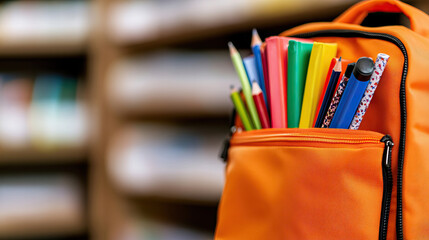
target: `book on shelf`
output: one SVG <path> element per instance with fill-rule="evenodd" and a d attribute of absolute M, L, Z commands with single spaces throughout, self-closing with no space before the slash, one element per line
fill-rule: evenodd
<path fill-rule="evenodd" d="M 63 235 L 81 233 L 85 228 L 84 196 L 82 187 L 77 179 L 73 175 L 59 174 L 42 175 L 38 174 L 22 175 L 15 176 L 11 175 L 3 176 L 0 182 L 0 238 L 49 236 L 54 235 Z"/>
<path fill-rule="evenodd" d="M 141 114 L 168 115 L 186 114 L 209 115 L 226 115 L 230 113 L 232 106 L 228 99 L 229 92 L 225 90 L 233 83 L 238 81 L 230 62 L 228 53 L 224 51 L 191 52 L 184 51 L 162 51 L 131 58 L 126 58 L 118 61 L 110 73 L 108 85 L 108 93 L 111 106 L 119 112 L 137 112 Z"/>
<path fill-rule="evenodd" d="M 90 13 L 90 1 L 83 0 L 69 1 L 43 1 L 37 0 L 35 1 L 7 1 L 0 5 L 0 45 L 36 45 L 42 43 L 50 44 L 59 42 L 66 44 L 82 43 L 88 39 L 91 24 Z"/>
<path fill-rule="evenodd" d="M 86 133 L 87 119 L 86 106 L 85 102 L 78 96 L 77 92 L 81 90 L 77 79 L 59 74 L 41 74 L 34 76 L 22 74 L 0 74 L 0 113 L 2 117 L 0 119 L 0 145 L 4 148 L 27 148 L 48 149 L 70 147 L 74 148 L 84 146 L 87 138 Z"/>
<path fill-rule="evenodd" d="M 224 165 L 217 157 L 224 135 L 219 125 L 205 124 L 180 125 L 164 123 L 165 124 L 145 122 L 134 126 L 129 126 L 117 132 L 110 143 L 108 155 L 108 171 L 115 184 L 124 192 L 133 195 L 149 196 L 205 202 L 218 202 L 223 187 Z"/>

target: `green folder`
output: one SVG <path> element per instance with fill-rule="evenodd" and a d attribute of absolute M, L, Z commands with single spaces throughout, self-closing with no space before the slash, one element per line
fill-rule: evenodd
<path fill-rule="evenodd" d="M 298 128 L 299 126 L 301 112 L 301 108 L 305 84 L 308 66 L 309 61 L 313 45 L 313 43 L 307 43 L 291 40 L 289 42 L 288 50 L 287 89 L 287 112 L 288 128 Z"/>

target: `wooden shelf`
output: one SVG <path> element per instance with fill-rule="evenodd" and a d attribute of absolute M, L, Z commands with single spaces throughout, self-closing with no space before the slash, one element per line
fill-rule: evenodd
<path fill-rule="evenodd" d="M 85 42 L 57 42 L 35 43 L 0 43 L 0 57 L 20 57 L 43 56 L 76 56 L 83 55 L 87 53 L 88 44 Z"/>
<path fill-rule="evenodd" d="M 32 148 L 18 149 L 10 149 L 0 148 L 0 166 L 9 165 L 30 165 L 32 164 L 36 165 L 45 164 L 43 165 L 56 164 L 81 163 L 85 161 L 88 156 L 88 153 L 87 149 L 81 148 L 60 148 L 52 150 L 40 150 Z"/>
<path fill-rule="evenodd" d="M 325 1 L 310 0 L 306 1 L 298 1 L 288 4 L 278 4 L 278 7 L 268 7 L 259 11 L 253 8 L 252 12 L 241 17 L 234 18 L 230 21 L 220 21 L 227 17 L 220 12 L 218 17 L 219 23 L 210 25 L 190 24 L 185 23 L 180 25 L 182 27 L 177 27 L 178 23 L 173 26 L 161 26 L 153 30 L 153 33 L 147 32 L 146 35 L 139 38 L 134 37 L 129 39 L 115 39 L 113 34 L 109 36 L 113 44 L 120 48 L 131 51 L 138 49 L 148 49 L 165 45 L 179 43 L 183 43 L 189 41 L 202 39 L 215 36 L 224 35 L 244 30 L 249 30 L 254 27 L 258 28 L 262 28 L 275 25 L 280 26 L 282 25 L 291 26 L 307 22 L 309 18 L 313 19 L 331 17 L 342 12 L 357 1 L 356 0 L 338 1 Z M 194 17 L 194 22 L 198 22 L 198 17 Z M 278 22 L 275 24 L 272 22 Z"/>

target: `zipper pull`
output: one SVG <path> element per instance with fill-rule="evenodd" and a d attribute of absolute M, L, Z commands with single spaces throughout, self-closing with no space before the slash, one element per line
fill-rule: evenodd
<path fill-rule="evenodd" d="M 230 146 L 230 141 L 232 136 L 237 130 L 235 126 L 232 126 L 228 135 L 225 140 L 224 140 L 222 149 L 220 154 L 220 158 L 223 159 L 224 162 L 227 162 L 228 157 L 228 153 Z"/>
<path fill-rule="evenodd" d="M 237 130 L 236 126 L 235 128 L 235 123 L 236 113 L 237 115 L 235 108 L 233 108 L 232 113 L 230 118 L 229 131 L 229 132 L 222 145 L 221 151 L 219 157 L 225 162 L 227 161 L 228 157 L 228 153 L 230 146 L 230 141 L 232 136 Z"/>
<path fill-rule="evenodd" d="M 385 146 L 383 155 L 385 160 L 384 163 L 386 167 L 390 168 L 391 164 L 392 147 L 394 146 L 393 140 L 392 140 L 391 136 L 387 135 L 385 135 L 380 141 L 385 143 Z"/>

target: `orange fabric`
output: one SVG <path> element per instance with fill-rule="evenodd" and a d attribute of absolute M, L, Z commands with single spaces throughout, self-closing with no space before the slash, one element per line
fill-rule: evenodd
<path fill-rule="evenodd" d="M 220 205 L 220 210 L 216 239 L 250 240 L 255 239 L 378 239 L 383 184 L 381 167 L 384 145 L 380 141 L 382 134 L 364 131 L 321 129 L 265 129 L 236 134 L 231 142 L 232 146 L 229 153 L 229 160 L 226 175 L 227 180 Z M 356 140 L 373 139 L 367 143 L 342 143 L 341 136 Z M 332 142 L 313 142 L 309 139 L 327 136 Z M 254 135 L 258 136 L 265 135 L 262 140 L 251 139 Z M 276 133 L 287 134 L 282 138 L 276 139 Z M 362 224 L 355 224 L 358 220 Z"/>
<path fill-rule="evenodd" d="M 423 12 L 409 5 L 397 0 L 371 0 L 367 1 L 363 1 L 355 5 L 351 8 L 346 11 L 336 19 L 333 21 L 339 23 L 360 24 L 369 12 L 401 12 L 409 18 L 410 22 L 410 28 L 415 32 L 419 34 L 424 36 L 429 37 L 429 16 Z"/>
<path fill-rule="evenodd" d="M 250 145 L 233 145 L 230 149 L 227 170 L 226 183 L 220 206 L 216 239 L 376 239 L 379 224 L 373 215 L 380 216 L 381 192 L 376 196 L 368 192 L 369 186 L 367 181 L 371 181 L 373 190 L 380 189 L 380 162 L 382 147 L 378 145 L 356 148 L 352 145 L 334 144 L 327 146 L 305 144 L 299 141 L 289 141 L 282 144 Z M 429 81 L 426 72 L 429 68 L 429 17 L 420 11 L 403 3 L 392 0 L 374 0 L 359 3 L 347 11 L 332 23 L 311 23 L 283 32 L 281 36 L 292 36 L 296 34 L 335 29 L 353 30 L 374 33 L 384 33 L 397 37 L 405 46 L 408 56 L 407 75 L 405 84 L 406 102 L 406 131 L 402 197 L 404 239 L 429 239 L 429 233 L 429 160 L 426 151 L 429 140 Z M 405 60 L 401 50 L 392 42 L 371 38 L 319 37 L 311 39 L 320 42 L 334 42 L 338 44 L 338 55 L 355 62 L 361 56 L 376 58 L 377 53 L 383 52 L 391 56 L 359 131 L 345 130 L 341 133 L 334 129 L 326 129 L 338 137 L 349 136 L 368 130 L 391 135 L 395 144 L 392 155 L 393 187 L 387 239 L 391 240 L 396 239 L 396 223 L 398 154 L 400 142 L 401 124 L 400 91 L 402 73 Z M 388 11 L 401 11 L 410 18 L 412 30 L 401 26 L 391 26 L 371 28 L 358 25 L 368 13 L 381 10 Z M 320 134 L 329 134 L 318 129 L 276 129 L 292 136 L 304 132 Z M 266 130 L 233 135 L 231 144 L 238 138 L 261 134 Z M 370 205 L 377 200 L 378 207 Z M 363 171 L 372 173 L 364 176 Z M 367 202 L 358 197 L 368 198 Z M 331 188 L 339 189 L 334 193 Z"/>

